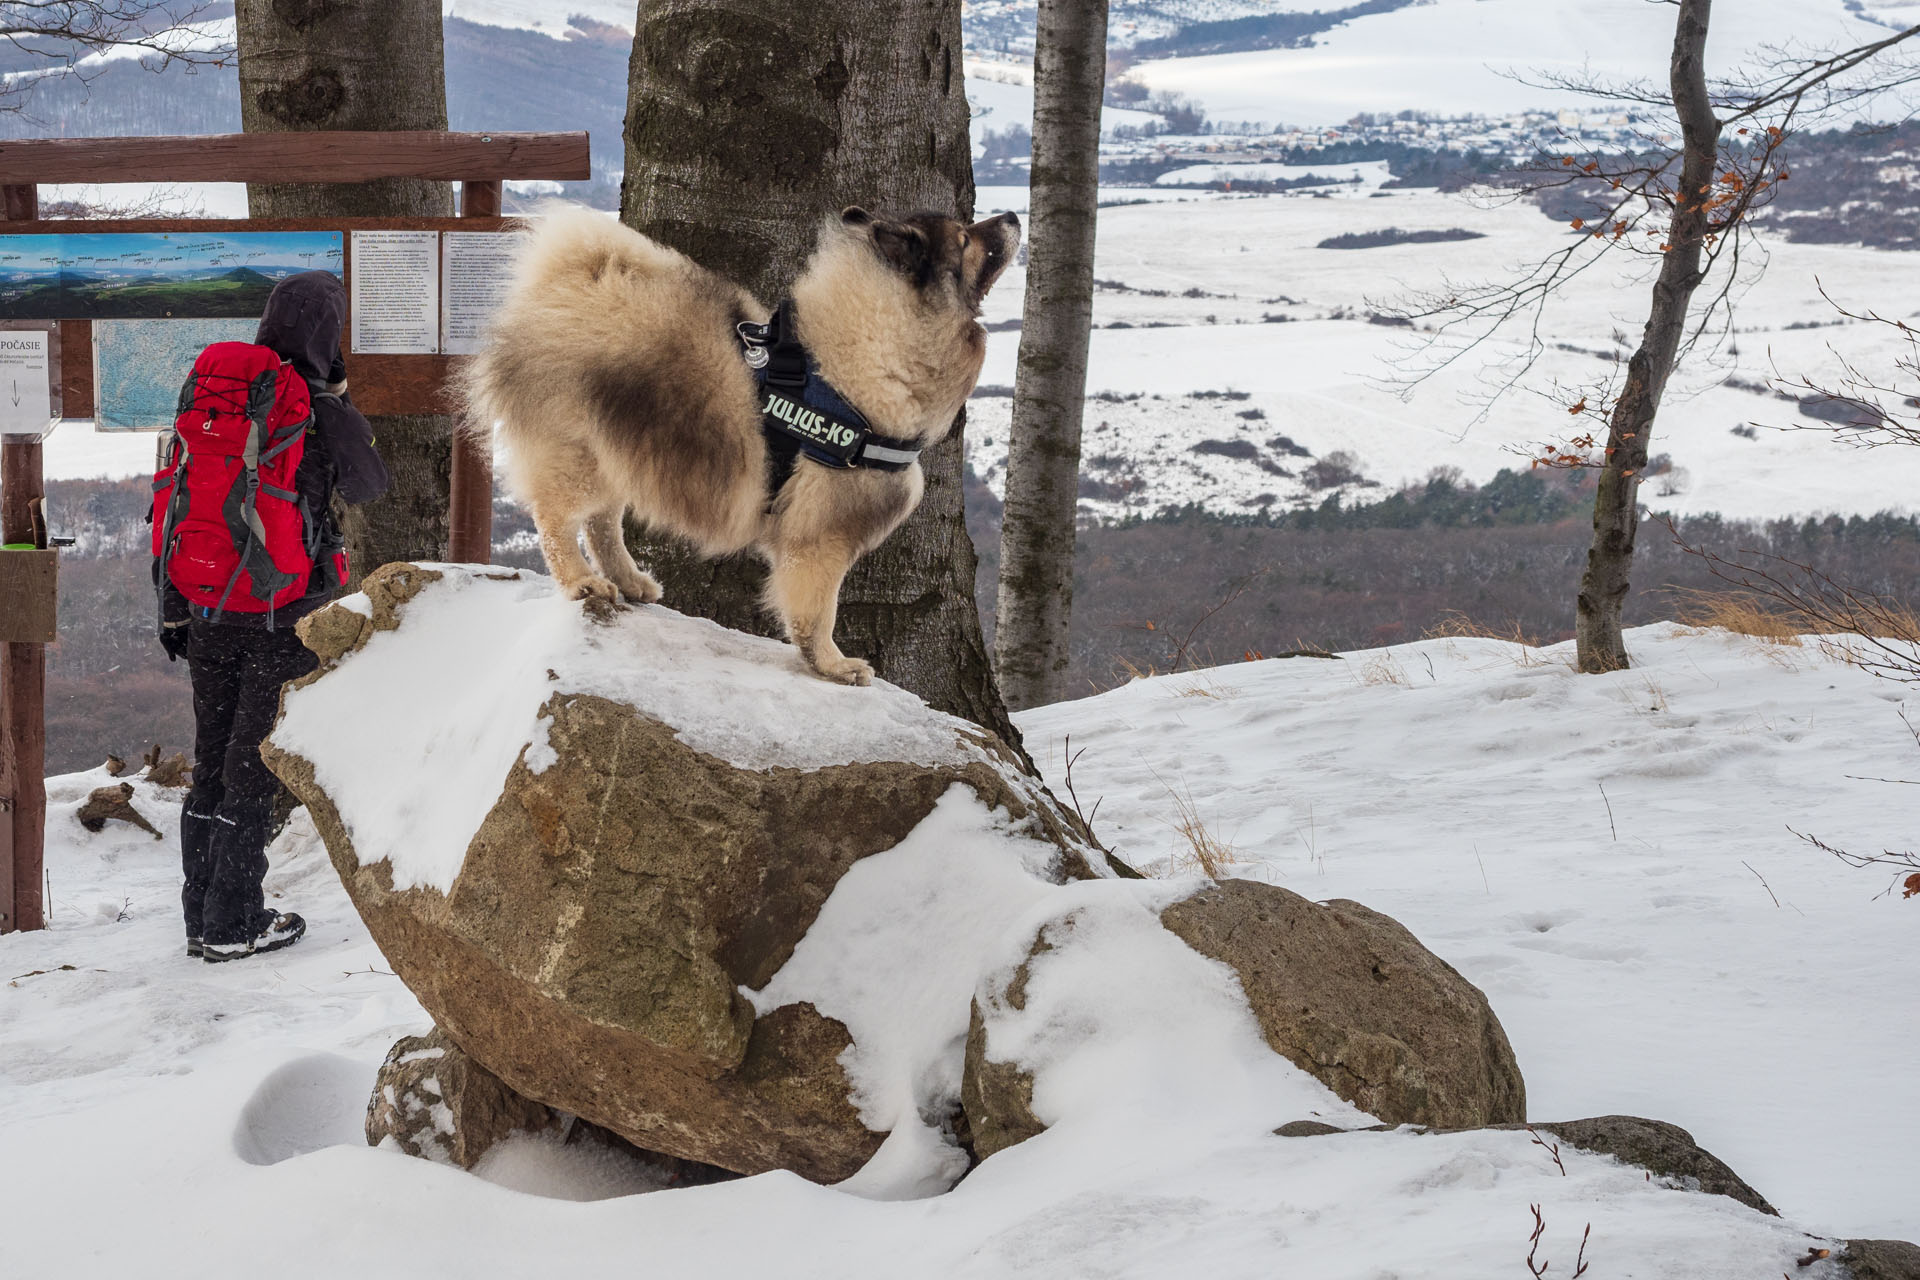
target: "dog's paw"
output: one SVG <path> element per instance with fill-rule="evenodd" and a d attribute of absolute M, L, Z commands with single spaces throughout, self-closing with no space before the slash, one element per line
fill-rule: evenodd
<path fill-rule="evenodd" d="M 854 686 L 871 686 L 873 679 L 873 668 L 866 661 L 855 658 L 842 657 L 836 660 L 816 665 L 816 671 L 824 679 Z"/>
<path fill-rule="evenodd" d="M 657 580 L 647 573 L 639 572 L 631 580 L 620 582 L 619 593 L 628 602 L 640 604 L 650 604 L 658 602 L 663 596 L 662 588 Z"/>
<path fill-rule="evenodd" d="M 565 585 L 563 589 L 568 599 L 579 601 L 599 600 L 608 604 L 616 603 L 621 595 L 614 583 L 604 576 L 588 575 Z"/>

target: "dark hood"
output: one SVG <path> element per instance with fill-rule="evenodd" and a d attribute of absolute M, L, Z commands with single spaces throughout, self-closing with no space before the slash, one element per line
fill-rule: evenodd
<path fill-rule="evenodd" d="M 336 383 L 346 378 L 341 349 L 341 338 L 347 312 L 346 288 L 335 276 L 323 271 L 308 271 L 285 278 L 273 289 L 262 316 L 255 341 L 289 360 L 304 377 Z"/>

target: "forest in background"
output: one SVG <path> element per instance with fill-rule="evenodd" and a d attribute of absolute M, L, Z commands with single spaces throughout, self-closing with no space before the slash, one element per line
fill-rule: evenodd
<path fill-rule="evenodd" d="M 1444 474 L 1358 507 L 1336 505 L 1268 516 L 1224 517 L 1194 510 L 1080 530 L 1076 549 L 1069 696 L 1080 698 L 1125 682 L 1133 674 L 1218 665 L 1297 652 L 1332 652 L 1400 643 L 1464 627 L 1544 645 L 1571 637 L 1571 602 L 1591 535 L 1582 492 L 1563 475 L 1507 473 L 1480 487 Z M 146 511 L 151 489 L 143 478 L 120 481 L 54 481 L 47 484 L 51 527 L 78 540 L 61 564 L 61 640 L 48 650 L 49 772 L 63 772 L 97 765 L 108 754 L 137 754 L 153 743 L 188 749 L 192 723 L 186 666 L 169 663 L 156 642 Z M 1907 605 L 1920 605 L 1920 518 L 1884 515 L 1754 524 L 1698 516 L 1677 524 L 1683 539 L 1723 554 L 1750 548 L 1795 559 Z M 1626 619 L 1630 626 L 1687 615 L 1724 586 L 1656 522 L 1642 534 Z M 980 558 L 978 601 L 986 628 L 992 633 L 999 544 L 999 504 L 985 485 L 969 479 L 968 526 Z M 495 507 L 496 562 L 544 572 L 525 511 L 504 498 Z"/>

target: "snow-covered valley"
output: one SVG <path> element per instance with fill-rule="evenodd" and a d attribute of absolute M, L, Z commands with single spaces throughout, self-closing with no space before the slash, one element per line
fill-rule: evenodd
<path fill-rule="evenodd" d="M 1378 190 L 1382 170 L 1368 169 L 1369 182 L 1271 195 L 1112 187 L 1101 215 L 1093 343 L 1082 451 L 1087 474 L 1111 487 L 1082 498 L 1083 514 L 1107 520 L 1193 503 L 1224 514 L 1373 499 L 1447 466 L 1482 484 L 1503 468 L 1525 469 L 1538 444 L 1564 444 L 1588 425 L 1568 419 L 1568 402 L 1616 374 L 1644 322 L 1650 259 L 1625 253 L 1584 276 L 1546 311 L 1543 359 L 1525 382 L 1481 411 L 1520 346 L 1517 332 L 1410 388 L 1403 383 L 1424 361 L 1422 330 L 1376 323 L 1377 314 L 1444 283 L 1499 279 L 1553 251 L 1572 233 L 1528 205 L 1499 206 L 1430 190 Z M 1920 452 L 1882 451 L 1871 459 L 1832 442 L 1771 388 L 1769 379 L 1836 379 L 1842 357 L 1864 370 L 1889 372 L 1904 348 L 1896 330 L 1842 320 L 1820 291 L 1853 310 L 1905 317 L 1920 289 L 1920 256 L 1845 246 L 1769 243 L 1768 264 L 1738 295 L 1734 332 L 1718 351 L 1702 350 L 1678 375 L 1656 429 L 1654 452 L 1668 454 L 1675 470 L 1650 482 L 1642 499 L 1659 510 L 1751 519 L 1911 510 L 1920 487 Z M 988 362 L 969 412 L 969 460 L 996 491 L 1002 483 L 1025 270 L 1014 267 L 987 299 Z M 105 437 L 69 424 L 47 441 L 48 476 L 133 476 L 151 468 L 150 437 Z M 1334 236 L 1388 230 L 1471 232 L 1476 238 L 1356 249 L 1319 248 Z M 1025 188 L 982 187 L 979 209 L 1027 211 Z M 1311 464 L 1332 454 L 1350 454 L 1356 479 L 1331 482 Z"/>

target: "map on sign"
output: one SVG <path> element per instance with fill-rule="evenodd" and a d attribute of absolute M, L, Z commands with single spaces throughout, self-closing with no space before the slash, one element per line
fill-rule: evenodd
<path fill-rule="evenodd" d="M 251 342 L 256 334 L 257 318 L 197 320 L 99 320 L 92 325 L 95 389 L 95 429 L 101 431 L 147 431 L 173 427 L 181 388 L 203 348 L 218 341 Z"/>
<path fill-rule="evenodd" d="M 309 269 L 343 275 L 342 235 L 337 232 L 143 232 L 0 235 L 0 319 L 53 319 L 258 317 L 275 283 Z"/>

